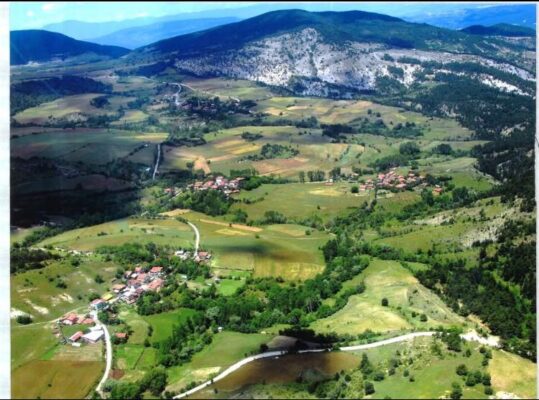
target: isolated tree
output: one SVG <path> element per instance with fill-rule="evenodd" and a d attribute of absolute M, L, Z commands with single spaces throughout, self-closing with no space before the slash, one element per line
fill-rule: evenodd
<path fill-rule="evenodd" d="M 469 374 L 467 368 L 465 364 L 461 364 L 457 366 L 456 371 L 457 375 L 462 376 Z"/>
<path fill-rule="evenodd" d="M 387 298 L 382 298 L 381 303 L 382 306 L 387 307 L 389 304 L 389 302 Z"/>

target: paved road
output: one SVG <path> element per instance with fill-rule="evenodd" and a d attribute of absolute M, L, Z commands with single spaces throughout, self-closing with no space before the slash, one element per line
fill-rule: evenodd
<path fill-rule="evenodd" d="M 187 224 L 194 230 L 195 234 L 195 248 L 194 255 L 196 256 L 198 253 L 199 246 L 200 242 L 200 234 L 196 226 L 192 223 L 188 221 L 187 220 Z"/>
<path fill-rule="evenodd" d="M 229 367 L 219 374 L 213 380 L 207 381 L 196 387 L 174 397 L 174 399 L 179 399 L 192 394 L 210 385 L 215 382 L 220 380 L 247 364 L 258 359 L 269 358 L 280 356 L 286 353 L 283 351 L 270 351 L 245 358 Z M 417 332 L 404 335 L 393 338 L 367 344 L 340 348 L 341 351 L 353 351 L 381 346 L 408 340 L 422 336 L 430 336 L 436 333 L 435 332 Z M 324 349 L 313 349 L 309 350 L 301 350 L 297 353 L 303 354 L 304 353 L 314 353 L 327 351 Z"/>
<path fill-rule="evenodd" d="M 174 399 L 179 399 L 190 395 L 224 378 L 233 372 L 239 369 L 245 365 L 251 362 L 259 359 L 276 357 L 286 354 L 282 351 L 271 351 L 245 358 L 229 367 L 211 380 L 207 381 L 196 387 L 174 397 Z M 419 337 L 432 336 L 437 332 L 427 331 L 415 332 L 392 338 L 366 344 L 342 347 L 338 349 L 341 351 L 355 351 L 379 347 L 386 345 L 406 341 Z M 471 341 L 477 341 L 477 336 L 469 333 L 461 335 L 464 340 Z M 297 352 L 301 354 L 306 353 L 315 353 L 328 351 L 324 349 L 313 349 L 309 350 L 301 350 Z"/>
<path fill-rule="evenodd" d="M 106 367 L 102 378 L 97 386 L 96 390 L 103 399 L 104 397 L 103 386 L 107 380 L 109 376 L 112 366 L 112 347 L 110 335 L 106 325 L 102 324 L 99 320 L 95 312 L 95 317 L 96 325 L 102 327 L 104 332 L 106 349 Z"/>
<path fill-rule="evenodd" d="M 155 180 L 155 177 L 158 170 L 159 162 L 160 164 L 161 152 L 161 144 L 159 144 L 157 145 L 158 153 L 154 169 L 152 177 L 152 180 Z"/>

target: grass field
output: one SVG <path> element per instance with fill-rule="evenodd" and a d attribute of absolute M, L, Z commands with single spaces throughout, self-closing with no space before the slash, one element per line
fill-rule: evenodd
<path fill-rule="evenodd" d="M 16 369 L 12 373 L 12 397 L 24 399 L 32 398 L 55 399 L 83 398 L 87 396 L 99 379 L 104 367 L 104 363 L 92 361 L 50 361 L 34 360 Z"/>
<path fill-rule="evenodd" d="M 238 79 L 228 79 L 218 78 L 200 79 L 192 77 L 187 77 L 182 80 L 182 84 L 186 85 L 187 87 L 211 96 L 217 96 L 223 99 L 234 98 L 238 98 L 242 100 L 256 100 L 268 98 L 272 96 L 271 90 L 267 88 L 250 81 Z"/>
<path fill-rule="evenodd" d="M 330 187 L 322 183 L 292 183 L 290 184 L 265 184 L 251 191 L 243 191 L 233 197 L 237 200 L 248 200 L 253 201 L 264 198 L 262 201 L 257 201 L 251 204 L 235 203 L 231 209 L 231 214 L 237 209 L 245 210 L 250 220 L 259 220 L 264 217 L 264 213 L 271 210 L 279 212 L 291 218 L 305 218 L 315 215 L 321 217 L 324 222 L 330 219 L 343 214 L 360 205 L 365 201 L 370 199 L 374 196 L 366 193 L 356 194 L 351 193 L 352 183 L 336 183 Z"/>
<path fill-rule="evenodd" d="M 58 341 L 52 333 L 51 324 L 47 323 L 34 324 L 23 326 L 13 323 L 11 329 L 11 366 L 12 370 L 17 368 L 24 364 L 34 360 L 41 359 L 46 353 L 50 351 L 54 354 L 54 350 Z"/>
<path fill-rule="evenodd" d="M 230 296 L 234 295 L 237 290 L 245 284 L 245 279 L 238 280 L 230 279 L 221 279 L 218 285 L 217 286 L 217 292 L 222 295 L 225 296 Z"/>
<path fill-rule="evenodd" d="M 255 276 L 281 276 L 286 279 L 306 279 L 323 270 L 325 264 L 319 247 L 327 241 L 329 237 L 326 233 L 315 231 L 310 235 L 298 235 L 299 231 L 305 231 L 304 227 L 293 225 L 287 225 L 256 227 L 237 225 L 230 226 L 227 222 L 195 212 L 190 212 L 182 215 L 197 226 L 201 235 L 201 247 L 210 249 L 214 256 L 212 266 L 217 269 L 232 270 L 252 270 Z"/>
<path fill-rule="evenodd" d="M 329 332 L 359 334 L 369 329 L 381 333 L 415 328 L 424 329 L 441 325 L 449 325 L 460 324 L 464 321 L 452 312 L 437 296 L 421 285 L 413 275 L 398 262 L 373 259 L 368 267 L 360 274 L 351 280 L 343 284 L 343 290 L 355 286 L 361 282 L 365 282 L 366 290 L 362 294 L 351 296 L 346 306 L 329 317 L 318 320 L 312 324 L 312 328 L 321 332 Z M 427 322 L 421 322 L 418 317 L 423 313 L 427 315 Z M 385 307 L 381 305 L 382 298 L 388 298 L 389 306 Z M 411 316 L 414 311 L 416 316 Z"/>
<path fill-rule="evenodd" d="M 71 230 L 54 237 L 45 240 L 40 245 L 50 245 L 79 250 L 95 250 L 97 247 L 105 245 L 119 245 L 130 242 L 134 242 L 143 243 L 152 242 L 163 245 L 169 245 L 173 244 L 182 247 L 189 247 L 193 245 L 194 239 L 194 234 L 189 226 L 174 219 L 161 219 L 127 218 L 85 228 Z"/>
<path fill-rule="evenodd" d="M 212 344 L 207 346 L 200 352 L 194 355 L 191 361 L 187 364 L 181 366 L 168 369 L 169 379 L 168 390 L 179 390 L 192 380 L 202 380 L 213 374 L 217 373 L 221 370 L 245 357 L 254 351 L 258 352 L 260 345 L 268 342 L 272 339 L 272 335 L 254 334 L 246 334 L 224 331 L 213 336 Z"/>
<path fill-rule="evenodd" d="M 169 337 L 172 333 L 173 327 L 177 325 L 184 324 L 188 318 L 193 316 L 197 313 L 194 310 L 185 308 L 180 308 L 174 311 L 151 315 L 142 317 L 153 329 L 153 333 L 151 337 L 151 342 L 153 343 L 161 341 Z"/>

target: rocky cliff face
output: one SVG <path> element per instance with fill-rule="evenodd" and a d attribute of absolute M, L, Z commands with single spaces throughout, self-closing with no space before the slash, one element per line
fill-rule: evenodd
<path fill-rule="evenodd" d="M 432 62 L 443 65 L 428 69 L 431 74 L 439 72 L 452 73 L 442 67 L 446 63 L 472 63 L 493 68 L 524 80 L 533 81 L 535 76 L 528 70 L 481 56 L 443 52 L 391 48 L 385 44 L 353 41 L 338 44 L 325 40 L 322 34 L 313 28 L 304 28 L 298 32 L 282 34 L 248 43 L 239 49 L 227 50 L 184 59 L 178 58 L 174 63 L 176 67 L 200 76 L 226 76 L 257 81 L 270 85 L 285 87 L 304 95 L 315 95 L 326 96 L 338 86 L 343 98 L 355 91 L 368 91 L 377 89 L 377 82 L 380 77 L 389 77 L 408 87 L 416 82 L 418 76 L 427 70 L 422 64 Z M 466 74 L 490 86 L 496 87 L 503 91 L 513 91 L 524 94 L 521 89 L 510 83 L 484 73 L 459 72 Z"/>

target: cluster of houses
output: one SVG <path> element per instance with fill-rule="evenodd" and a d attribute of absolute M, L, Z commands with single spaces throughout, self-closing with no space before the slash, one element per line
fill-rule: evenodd
<path fill-rule="evenodd" d="M 70 344 L 76 347 L 80 347 L 82 343 L 95 344 L 105 335 L 101 326 L 96 326 L 94 318 L 90 314 L 79 315 L 75 313 L 69 313 L 58 320 L 60 325 L 68 326 L 77 325 L 75 324 L 88 326 L 84 333 L 82 330 L 77 331 L 68 338 L 64 338 L 65 342 Z"/>
<path fill-rule="evenodd" d="M 159 292 L 165 283 L 163 276 L 164 274 L 163 267 L 159 266 L 153 266 L 146 270 L 139 266 L 133 270 L 129 270 L 124 273 L 124 279 L 125 283 L 117 283 L 112 286 L 113 298 L 107 302 L 123 301 L 128 304 L 134 304 L 144 292 L 149 291 Z M 93 307 L 100 307 L 101 302 L 93 305 Z M 102 300 L 107 301 L 104 297 L 96 300 Z"/>
<path fill-rule="evenodd" d="M 362 191 L 372 190 L 376 187 L 378 188 L 402 190 L 416 186 L 424 181 L 425 177 L 410 170 L 407 175 L 401 175 L 396 173 L 396 168 L 391 168 L 387 173 L 379 173 L 376 180 L 369 179 L 363 184 L 359 185 L 359 190 Z"/>
<path fill-rule="evenodd" d="M 163 266 L 153 266 L 145 268 L 139 266 L 124 273 L 123 278 L 120 282 L 113 285 L 110 292 L 92 301 L 89 306 L 90 312 L 85 314 L 69 313 L 58 320 L 59 325 L 69 326 L 76 325 L 87 325 L 89 329 L 85 329 L 86 334 L 82 330 L 76 332 L 68 338 L 64 338 L 65 342 L 77 347 L 84 343 L 96 343 L 103 338 L 104 334 L 103 330 L 101 326 L 96 326 L 96 314 L 100 311 L 108 310 L 109 306 L 117 302 L 124 302 L 127 304 L 134 304 L 142 294 L 147 291 L 152 291 L 159 292 L 164 286 L 165 282 L 164 278 L 165 272 Z M 200 251 L 195 253 L 185 250 L 177 250 L 174 255 L 183 260 L 192 259 L 197 262 L 202 263 L 210 261 L 212 256 L 208 251 Z M 115 333 L 115 337 L 121 340 L 127 339 L 127 333 Z M 57 332 L 58 336 L 64 336 L 59 332 Z"/>
<path fill-rule="evenodd" d="M 211 253 L 210 253 L 206 251 L 200 251 L 193 255 L 190 251 L 181 249 L 176 251 L 175 251 L 174 255 L 182 260 L 187 260 L 192 258 L 195 262 L 200 262 L 198 263 L 210 261 L 212 257 Z"/>
<path fill-rule="evenodd" d="M 224 194 L 229 195 L 235 193 L 239 193 L 241 186 L 241 184 L 244 179 L 243 177 L 238 177 L 230 180 L 222 176 L 216 176 L 215 180 L 211 179 L 204 182 L 200 181 L 197 181 L 193 184 L 188 185 L 188 189 L 189 188 L 195 191 L 200 191 L 212 189 L 215 190 L 221 190 Z"/>

